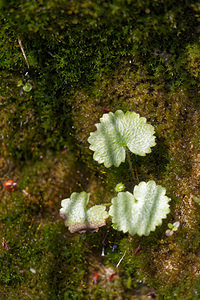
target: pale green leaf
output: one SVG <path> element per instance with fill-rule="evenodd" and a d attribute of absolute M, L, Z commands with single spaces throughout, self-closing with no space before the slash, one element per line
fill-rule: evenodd
<path fill-rule="evenodd" d="M 168 223 L 168 228 L 173 229 L 173 227 L 174 227 L 172 223 Z"/>
<path fill-rule="evenodd" d="M 30 92 L 32 89 L 32 85 L 31 84 L 27 82 L 23 87 L 23 90 L 26 92 Z"/>
<path fill-rule="evenodd" d="M 148 183 L 142 182 L 134 188 L 133 194 L 129 192 L 122 192 L 118 193 L 117 197 L 112 199 L 112 204 L 109 211 L 109 215 L 112 217 L 113 227 L 118 230 L 123 231 L 124 233 L 128 232 L 132 235 L 137 234 L 141 236 L 144 235 L 149 235 L 151 231 L 155 230 L 156 226 L 162 224 L 162 219 L 167 217 L 166 216 L 169 212 L 169 203 L 170 199 L 165 195 L 166 191 L 162 186 L 158 185 L 153 181 L 146 182 Z"/>
<path fill-rule="evenodd" d="M 200 198 L 199 198 L 195 196 L 194 195 L 193 199 L 195 202 L 199 204 L 200 202 Z"/>
<path fill-rule="evenodd" d="M 121 183 L 119 183 L 115 186 L 115 190 L 116 192 L 120 192 L 124 190 L 125 189 L 125 185 L 124 184 L 120 182 Z"/>
<path fill-rule="evenodd" d="M 22 80 L 19 80 L 17 83 L 17 87 L 21 87 L 23 84 Z"/>
<path fill-rule="evenodd" d="M 88 140 L 90 144 L 90 149 L 94 151 L 93 158 L 100 163 L 104 163 L 105 167 L 115 166 L 119 166 L 121 162 L 125 162 L 126 148 L 127 146 L 131 152 L 138 155 L 145 156 L 146 154 L 151 152 L 151 147 L 155 146 L 154 126 L 146 123 L 146 118 L 140 117 L 138 113 L 132 112 L 127 112 L 124 114 L 121 110 L 117 110 L 115 113 L 109 112 L 108 114 L 104 114 L 100 120 L 100 123 L 96 124 L 97 130 L 94 132 L 90 133 Z"/>
<path fill-rule="evenodd" d="M 98 231 L 99 227 L 106 225 L 105 219 L 108 217 L 108 213 L 106 211 L 106 206 L 102 205 L 96 205 L 92 207 L 88 210 L 86 208 L 89 200 L 90 194 L 84 192 L 79 193 L 72 193 L 70 197 L 61 201 L 61 205 L 60 214 L 65 220 L 65 225 L 69 227 L 69 231 L 73 233 L 74 232 L 83 232 L 87 230 L 94 232 Z"/>

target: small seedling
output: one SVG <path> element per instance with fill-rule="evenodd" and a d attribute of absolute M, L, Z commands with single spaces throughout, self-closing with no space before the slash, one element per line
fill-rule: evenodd
<path fill-rule="evenodd" d="M 117 192 L 121 192 L 125 189 L 125 185 L 122 183 L 118 183 L 115 188 L 116 193 Z"/>
<path fill-rule="evenodd" d="M 23 90 L 26 92 L 30 92 L 32 89 L 32 85 L 28 82 L 23 86 Z"/>
<path fill-rule="evenodd" d="M 17 87 L 19 87 L 23 86 L 23 84 L 22 80 L 19 80 L 17 83 Z"/>
<path fill-rule="evenodd" d="M 17 187 L 17 183 L 12 180 L 9 180 L 5 182 L 4 181 L 3 185 L 6 190 L 11 191 L 15 191 Z"/>
<path fill-rule="evenodd" d="M 113 228 L 120 231 L 128 232 L 132 235 L 137 234 L 140 236 L 145 235 L 149 235 L 151 231 L 154 231 L 157 226 L 162 224 L 162 219 L 166 217 L 169 212 L 169 203 L 170 199 L 165 195 L 166 191 L 164 187 L 157 185 L 153 180 L 146 182 L 142 182 L 134 186 L 133 193 L 123 191 L 125 187 L 123 183 L 116 184 L 115 191 L 119 193 L 111 200 L 111 204 L 107 203 L 103 205 L 96 205 L 87 210 L 86 206 L 89 200 L 89 194 L 85 192 L 77 193 L 72 193 L 71 197 L 62 201 L 60 212 L 65 219 L 65 225 L 69 227 L 70 232 L 82 232 L 89 230 L 93 232 L 98 231 L 99 227 L 104 226 L 106 219 L 110 216 L 113 224 Z M 127 112 L 124 114 L 120 109 L 114 113 L 111 112 L 104 114 L 100 121 L 96 126 L 97 130 L 91 133 L 88 139 L 90 146 L 89 148 L 94 151 L 93 159 L 100 163 L 104 163 L 105 167 L 118 166 L 125 161 L 126 155 L 128 160 L 134 182 L 136 178 L 133 171 L 129 151 L 137 155 L 144 156 L 151 151 L 151 147 L 155 146 L 154 126 L 146 123 L 146 119 L 133 112 Z M 107 205 L 111 205 L 108 213 L 106 210 Z M 175 231 L 175 224 L 172 230 Z"/>
<path fill-rule="evenodd" d="M 168 223 L 168 228 L 170 229 L 167 229 L 165 233 L 167 237 L 168 236 L 172 236 L 173 235 L 175 231 L 177 231 L 180 225 L 180 223 L 181 222 L 177 221 L 175 222 L 172 224 L 173 223 Z"/>

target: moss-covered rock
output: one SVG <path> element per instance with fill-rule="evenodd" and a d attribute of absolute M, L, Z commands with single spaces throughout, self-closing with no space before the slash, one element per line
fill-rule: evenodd
<path fill-rule="evenodd" d="M 10 192 L 1 187 L 0 221 L 1 233 L 0 264 L 0 293 L 4 299 L 100 299 L 141 299 L 147 295 L 161 299 L 198 299 L 200 291 L 199 273 L 200 265 L 199 239 L 200 207 L 192 198 L 200 197 L 199 184 L 200 168 L 199 149 L 199 92 L 199 37 L 200 5 L 191 1 L 136 1 L 122 0 L 109 1 L 64 1 L 60 0 L 12 1 L 7 2 L 2 0 L 0 4 L 0 108 L 0 154 L 0 179 L 2 183 L 10 179 L 17 183 L 17 190 Z M 140 180 L 153 180 L 166 187 L 168 196 L 172 198 L 170 215 L 161 227 L 147 237 L 131 237 L 114 231 L 109 224 L 94 234 L 73 235 L 67 232 L 59 216 L 60 200 L 67 197 L 73 192 L 85 191 L 91 193 L 91 205 L 108 202 L 115 195 L 114 186 L 122 181 L 130 192 L 134 189 L 127 163 L 121 164 L 119 168 L 106 169 L 93 161 L 87 138 L 104 112 L 119 110 L 137 112 L 156 128 L 157 145 L 147 157 L 131 157 Z M 170 237 L 165 236 L 168 222 L 180 221 L 179 229 Z M 124 258 L 117 269 L 116 266 L 125 252 Z M 98 281 L 94 281 L 94 273 L 99 273 Z M 105 257 L 100 256 L 105 250 Z"/>

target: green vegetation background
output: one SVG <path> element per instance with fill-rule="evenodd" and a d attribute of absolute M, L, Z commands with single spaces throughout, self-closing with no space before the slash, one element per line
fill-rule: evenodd
<path fill-rule="evenodd" d="M 200 299 L 200 232 L 199 204 L 192 200 L 194 196 L 199 197 L 200 160 L 199 143 L 200 129 L 199 125 L 200 89 L 200 1 L 151 0 L 115 0 L 111 1 L 61 0 L 10 1 L 0 0 L 0 7 L 0 165 L 0 179 L 2 183 L 10 179 L 17 181 L 17 190 L 12 193 L 1 187 L 0 220 L 0 299 L 148 299 L 153 296 L 159 299 Z M 130 192 L 133 188 L 127 162 L 117 168 L 106 169 L 92 160 L 92 152 L 88 149 L 87 139 L 95 124 L 106 110 L 114 111 L 118 109 L 135 111 L 146 118 L 156 129 L 157 145 L 147 157 L 132 158 L 140 180 L 152 179 L 166 187 L 168 196 L 172 198 L 170 215 L 156 231 L 147 237 L 128 236 L 114 231 L 109 224 L 97 233 L 70 234 L 59 216 L 60 201 L 72 193 L 84 190 L 91 193 L 91 204 L 108 202 L 115 193 L 114 186 L 122 181 Z M 180 229 L 169 238 L 165 234 L 168 222 L 181 221 Z M 29 82 L 32 86 L 31 91 L 25 92 L 22 87 Z M 126 255 L 116 271 L 116 265 L 126 250 Z M 97 283 L 92 279 L 95 273 L 99 274 Z M 29 64 L 29 68 L 23 56 L 22 46 Z M 103 243 L 105 247 L 105 257 L 101 256 Z M 139 244 L 143 250 L 134 255 Z M 117 275 L 109 281 L 109 277 L 117 271 Z M 5 249 L 5 241 L 10 249 Z"/>

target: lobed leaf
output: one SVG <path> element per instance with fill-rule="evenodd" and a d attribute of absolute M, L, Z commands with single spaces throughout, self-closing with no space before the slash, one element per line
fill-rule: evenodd
<path fill-rule="evenodd" d="M 89 200 L 90 194 L 84 192 L 79 193 L 72 193 L 70 197 L 61 201 L 61 205 L 60 214 L 65 220 L 65 225 L 69 227 L 69 231 L 72 233 L 77 232 L 84 232 L 87 230 L 94 232 L 98 231 L 99 227 L 106 225 L 105 220 L 108 216 L 105 205 L 96 205 L 92 207 L 88 210 L 86 208 Z"/>
<path fill-rule="evenodd" d="M 109 167 L 113 165 L 118 167 L 121 163 L 125 161 L 125 151 L 127 146 L 131 152 L 138 155 L 145 156 L 146 154 L 151 152 L 151 148 L 155 145 L 154 127 L 150 124 L 146 124 L 146 118 L 140 117 L 138 113 L 132 112 L 127 112 L 124 114 L 121 110 L 117 110 L 114 114 L 112 112 L 104 114 L 100 120 L 100 123 L 96 124 L 97 130 L 94 132 L 90 133 L 88 140 L 90 144 L 90 149 L 94 151 L 93 158 L 100 163 L 104 163 L 105 167 Z"/>
<path fill-rule="evenodd" d="M 112 199 L 112 204 L 109 211 L 109 215 L 112 217 L 113 227 L 118 230 L 123 231 L 124 233 L 128 232 L 132 235 L 137 234 L 140 236 L 145 235 L 149 235 L 151 231 L 155 230 L 156 226 L 162 224 L 162 219 L 167 217 L 166 216 L 169 212 L 169 203 L 170 199 L 165 195 L 166 189 L 159 185 L 157 185 L 154 181 L 142 182 L 138 185 L 134 187 L 133 194 L 129 192 L 122 192 L 118 193 L 117 197 Z"/>

